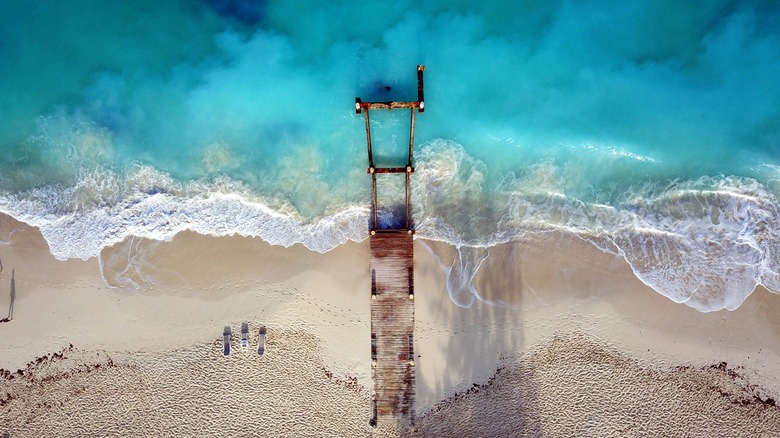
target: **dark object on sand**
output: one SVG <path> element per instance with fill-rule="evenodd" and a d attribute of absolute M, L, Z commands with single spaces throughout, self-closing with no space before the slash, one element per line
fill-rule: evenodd
<path fill-rule="evenodd" d="M 242 352 L 244 352 L 248 351 L 249 345 L 249 330 L 248 323 L 244 322 L 243 324 L 242 322 L 241 335 L 241 342 L 240 340 Z"/>
<path fill-rule="evenodd" d="M 258 355 L 263 356 L 264 356 L 266 348 L 266 326 L 262 325 L 259 329 L 258 346 Z"/>
<path fill-rule="evenodd" d="M 230 353 L 230 340 L 232 332 L 230 327 L 229 326 L 225 326 L 223 333 L 223 352 L 224 356 L 228 356 Z"/>

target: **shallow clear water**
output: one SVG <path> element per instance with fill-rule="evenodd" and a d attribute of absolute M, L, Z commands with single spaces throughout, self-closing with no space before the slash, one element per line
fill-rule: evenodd
<path fill-rule="evenodd" d="M 299 243 L 324 252 L 342 243 L 366 238 L 370 198 L 363 119 L 354 113 L 353 100 L 416 100 L 416 64 L 426 64 L 426 111 L 417 118 L 413 204 L 418 236 L 453 243 L 475 261 L 459 265 L 448 281 L 455 303 L 469 305 L 457 296 L 480 296 L 468 281 L 490 247 L 537 231 L 571 231 L 602 249 L 625 257 L 641 280 L 669 298 L 704 311 L 737 307 L 758 284 L 780 292 L 778 200 L 780 185 L 780 7 L 773 2 L 728 1 L 687 4 L 672 1 L 616 2 L 462 2 L 454 1 L 370 3 L 217 0 L 109 2 L 77 1 L 0 2 L 0 149 L 0 211 L 40 228 L 57 258 L 98 256 L 101 249 L 135 235 L 163 240 L 186 228 L 214 236 L 237 233 L 284 245 Z M 376 114 L 374 129 L 379 157 L 388 161 L 404 153 L 409 113 Z M 399 188 L 390 184 L 385 192 L 390 200 Z"/>

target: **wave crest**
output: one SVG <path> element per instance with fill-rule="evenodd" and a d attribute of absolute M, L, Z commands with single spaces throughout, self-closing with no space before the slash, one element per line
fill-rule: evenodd
<path fill-rule="evenodd" d="M 640 280 L 668 298 L 702 311 L 737 308 L 759 284 L 774 292 L 780 291 L 779 204 L 774 194 L 755 179 L 743 177 L 704 177 L 691 181 L 674 181 L 661 186 L 657 183 L 647 183 L 627 188 L 620 198 L 608 204 L 588 203 L 566 195 L 559 169 L 551 162 L 541 162 L 530 167 L 522 176 L 508 175 L 494 188 L 485 188 L 486 170 L 484 165 L 470 156 L 456 143 L 436 140 L 420 157 L 412 199 L 418 211 L 418 236 L 455 245 L 459 251 L 458 259 L 480 260 L 482 256 L 474 255 L 474 248 L 487 248 L 521 238 L 527 233 L 566 231 L 587 240 L 603 251 L 624 257 Z M 454 303 L 468 307 L 474 301 L 463 296 L 467 291 L 480 300 L 480 294 L 468 280 L 473 278 L 482 263 L 456 263 L 460 268 L 446 271 Z"/>
<path fill-rule="evenodd" d="M 225 178 L 218 179 L 211 183 L 197 182 L 182 183 L 148 166 L 135 164 L 126 177 L 105 169 L 83 172 L 72 186 L 51 185 L 21 194 L 0 196 L 0 211 L 38 228 L 49 245 L 50 251 L 57 259 L 79 258 L 86 259 L 99 255 L 102 248 L 116 244 L 131 236 L 167 241 L 181 231 L 188 230 L 207 235 L 222 236 L 235 234 L 260 238 L 272 244 L 286 246 L 301 243 L 311 250 L 325 252 L 349 240 L 360 241 L 365 239 L 368 208 L 351 206 L 308 223 L 304 222 L 289 205 L 282 201 L 261 199 L 242 184 Z"/>
<path fill-rule="evenodd" d="M 543 161 L 530 166 L 521 174 L 492 179 L 485 164 L 467 154 L 462 147 L 451 141 L 437 140 L 425 144 L 419 152 L 412 190 L 413 215 L 418 237 L 449 243 L 459 250 L 456 262 L 445 270 L 450 295 L 456 304 L 466 307 L 483 298 L 473 281 L 493 246 L 523 238 L 526 234 L 561 230 L 585 239 L 603 251 L 624 257 L 640 280 L 668 298 L 703 311 L 737 308 L 758 285 L 780 292 L 780 235 L 778 217 L 780 206 L 774 194 L 757 180 L 744 177 L 703 177 L 696 180 L 641 184 L 626 188 L 620 198 L 607 203 L 586 202 L 566 194 L 566 179 L 554 162 Z M 135 237 L 166 241 L 184 229 L 213 236 L 234 235 L 258 237 L 271 244 L 289 246 L 299 243 L 314 251 L 325 252 L 348 241 L 365 240 L 370 208 L 353 204 L 333 205 L 329 213 L 316 218 L 304 217 L 288 200 L 262 197 L 246 185 L 223 176 L 210 181 L 181 182 L 147 165 L 133 164 L 124 174 L 105 169 L 79 172 L 74 185 L 52 185 L 0 197 L 0 211 L 40 229 L 56 259 L 99 257 L 102 249 Z M 389 196 L 402 195 L 402 188 L 389 187 Z"/>

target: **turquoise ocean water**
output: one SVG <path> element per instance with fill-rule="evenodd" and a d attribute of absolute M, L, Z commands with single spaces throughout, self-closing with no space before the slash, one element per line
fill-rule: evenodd
<path fill-rule="evenodd" d="M 426 64 L 426 112 L 418 117 L 416 167 L 413 179 L 414 220 L 420 237 L 452 243 L 461 249 L 461 259 L 450 281 L 452 300 L 465 307 L 480 296 L 468 281 L 492 246 L 538 232 L 569 231 L 628 261 L 638 277 L 663 295 L 703 311 L 737 307 L 758 284 L 780 293 L 780 29 L 780 6 L 774 1 L 513 1 L 406 1 L 382 2 L 191 0 L 153 1 L 0 1 L 0 211 L 41 229 L 53 255 L 60 259 L 98 257 L 101 249 L 134 236 L 163 240 L 187 229 L 210 235 L 242 234 L 282 245 L 301 243 L 320 253 L 367 236 L 370 196 L 362 116 L 354 114 L 353 99 L 415 100 L 417 64 Z M 375 145 L 385 160 L 404 152 L 409 113 L 375 115 Z M 400 188 L 388 183 L 381 194 L 391 199 Z"/>

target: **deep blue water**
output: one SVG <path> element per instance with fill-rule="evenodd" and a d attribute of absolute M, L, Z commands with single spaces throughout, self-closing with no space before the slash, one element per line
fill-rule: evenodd
<path fill-rule="evenodd" d="M 415 100 L 417 64 L 426 64 L 426 111 L 417 118 L 413 205 L 418 236 L 453 243 L 472 257 L 471 270 L 493 245 L 540 231 L 571 231 L 605 251 L 624 256 L 640 279 L 667 297 L 702 310 L 737 307 L 758 284 L 780 292 L 778 201 L 780 182 L 780 6 L 770 1 L 668 1 L 372 2 L 195 0 L 147 1 L 8 1 L 0 2 L 0 211 L 40 228 L 56 258 L 99 256 L 100 249 L 134 236 L 163 239 L 185 229 L 216 235 L 240 233 L 285 246 L 300 242 L 319 252 L 366 236 L 370 199 L 362 118 L 354 113 L 354 99 Z M 387 160 L 404 153 L 409 113 L 375 114 L 376 149 Z M 454 302 L 466 306 L 480 295 L 466 282 L 450 282 Z M 395 200 L 402 187 L 386 183 L 381 194 Z"/>

